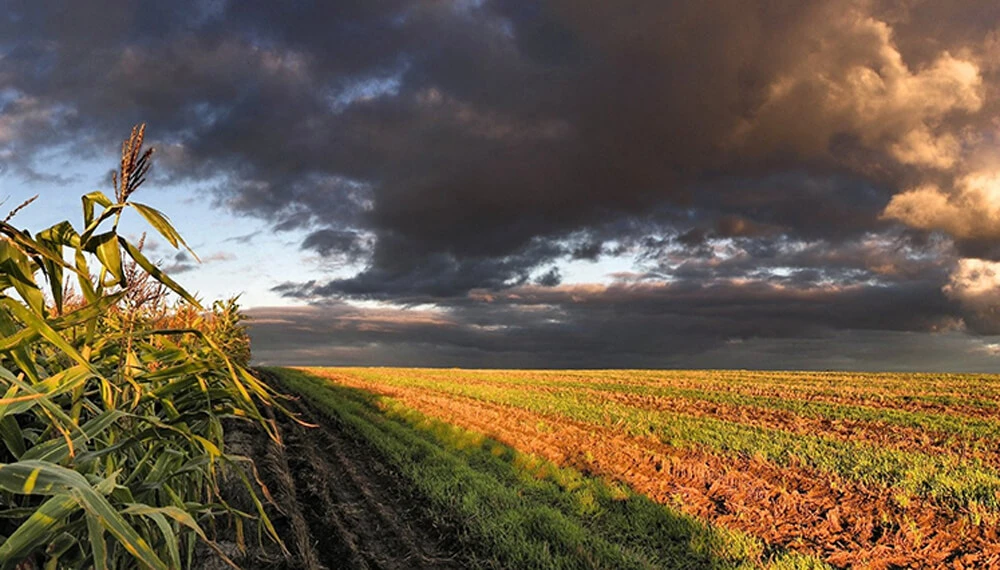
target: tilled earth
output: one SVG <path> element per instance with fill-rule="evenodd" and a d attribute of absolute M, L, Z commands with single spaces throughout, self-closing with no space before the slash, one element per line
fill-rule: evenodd
<path fill-rule="evenodd" d="M 431 514 L 411 491 L 407 481 L 383 463 L 371 449 L 337 421 L 322 418 L 303 404 L 296 410 L 302 418 L 318 427 L 305 427 L 283 417 L 276 418 L 284 444 L 278 445 L 263 434 L 242 426 L 229 426 L 227 452 L 254 458 L 260 476 L 274 502 L 269 508 L 271 518 L 287 549 L 284 553 L 275 544 L 258 545 L 252 522 L 246 532 L 249 550 L 241 556 L 236 550 L 232 529 L 221 533 L 220 545 L 242 569 L 375 569 L 468 568 L 480 565 L 463 545 L 456 525 Z M 235 484 L 230 492 L 234 497 L 233 504 L 252 513 L 252 505 Z M 217 557 L 205 552 L 203 568 L 212 570 L 229 567 Z"/>
<path fill-rule="evenodd" d="M 648 438 L 635 438 L 597 426 L 458 396 L 415 388 L 386 386 L 338 374 L 337 383 L 390 396 L 428 415 L 482 433 L 521 450 L 539 455 L 561 465 L 571 465 L 589 473 L 616 478 L 659 502 L 676 506 L 688 514 L 764 538 L 767 543 L 820 556 L 836 567 L 881 569 L 900 568 L 1000 568 L 1000 531 L 994 521 L 976 525 L 929 501 L 914 500 L 905 507 L 898 504 L 889 490 L 874 488 L 815 472 L 804 466 L 781 466 L 756 457 L 725 457 L 693 449 L 677 449 Z"/>
<path fill-rule="evenodd" d="M 636 437 L 565 418 L 418 388 L 386 386 L 349 376 L 334 374 L 339 384 L 390 396 L 427 415 L 485 434 L 516 448 L 589 473 L 619 480 L 653 499 L 710 522 L 758 536 L 770 545 L 816 555 L 837 567 L 866 568 L 1000 568 L 1000 528 L 993 517 L 976 524 L 933 501 L 916 499 L 901 504 L 888 489 L 868 486 L 817 472 L 795 462 L 779 466 L 760 457 L 724 457 L 704 450 L 672 447 L 652 438 Z M 278 445 L 262 435 L 233 429 L 229 452 L 253 457 L 277 507 L 272 517 L 290 552 L 284 554 L 274 546 L 257 549 L 236 562 L 243 568 L 464 568 L 484 565 L 462 539 L 460 527 L 429 513 L 404 479 L 381 461 L 368 445 L 335 420 L 322 419 L 305 405 L 299 409 L 304 419 L 320 426 L 308 429 L 286 418 L 277 419 L 285 445 Z M 632 402 L 642 408 L 675 410 L 673 399 L 656 398 Z M 780 418 L 758 413 L 751 408 L 738 410 L 752 423 L 777 422 Z M 862 433 L 872 440 L 892 439 L 870 426 Z M 735 412 L 723 408 L 699 411 L 704 413 Z M 253 505 L 236 505 L 251 512 Z"/>

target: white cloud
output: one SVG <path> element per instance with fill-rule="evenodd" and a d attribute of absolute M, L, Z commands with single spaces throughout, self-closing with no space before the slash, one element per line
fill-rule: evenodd
<path fill-rule="evenodd" d="M 943 287 L 944 294 L 961 304 L 964 321 L 971 330 L 986 334 L 1000 334 L 1000 262 L 995 262 L 977 259 L 961 259 L 956 269 L 952 272 L 949 283 Z"/>
<path fill-rule="evenodd" d="M 961 59 L 944 50 L 928 65 L 915 69 L 907 65 L 894 42 L 892 27 L 854 8 L 836 13 L 831 9 L 811 37 L 816 47 L 779 75 L 770 85 L 766 100 L 754 114 L 737 128 L 733 137 L 737 145 L 755 147 L 765 151 L 783 141 L 795 140 L 798 152 L 825 153 L 833 137 L 841 133 L 855 134 L 868 148 L 883 149 L 902 163 L 940 169 L 952 168 L 958 161 L 961 148 L 959 139 L 944 126 L 945 119 L 954 112 L 972 113 L 983 106 L 983 87 L 979 67 L 970 59 Z M 795 131 L 796 136 L 788 137 L 789 131 Z"/>
<path fill-rule="evenodd" d="M 949 283 L 942 289 L 950 297 L 965 302 L 986 305 L 1000 304 L 1000 262 L 996 262 L 978 259 L 961 259 L 956 270 L 952 273 Z"/>
<path fill-rule="evenodd" d="M 949 192 L 933 184 L 926 184 L 903 192 L 893 197 L 883 213 L 883 217 L 900 221 L 911 227 L 924 230 L 940 230 L 958 238 L 1000 238 L 1000 171 L 971 173 L 960 178 Z"/>

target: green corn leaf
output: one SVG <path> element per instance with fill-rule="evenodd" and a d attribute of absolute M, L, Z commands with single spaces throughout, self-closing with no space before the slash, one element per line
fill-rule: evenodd
<path fill-rule="evenodd" d="M 166 286 L 197 308 L 202 309 L 201 304 L 189 293 L 182 287 L 170 278 L 144 256 L 138 248 L 129 243 L 124 238 L 118 237 L 119 241 L 135 262 L 158 281 Z"/>
<path fill-rule="evenodd" d="M 41 290 L 33 284 L 20 280 L 14 280 L 14 286 L 24 301 L 36 314 L 41 315 L 45 313 L 44 307 L 45 303 L 44 296 Z"/>
<path fill-rule="evenodd" d="M 0 311 L 0 352 L 10 351 L 17 365 L 34 381 L 36 377 L 34 371 L 35 367 L 28 353 L 24 348 L 40 336 L 39 331 L 31 327 L 19 328 L 5 311 Z M 47 321 L 53 330 L 58 331 L 84 324 L 92 321 L 117 303 L 126 292 L 123 291 L 100 298 L 96 303 L 90 304 L 60 317 Z"/>
<path fill-rule="evenodd" d="M 85 305 L 73 311 L 48 321 L 51 327 L 57 331 L 82 325 L 91 322 L 97 317 L 105 313 L 119 302 L 126 293 L 124 290 L 119 292 L 102 297 L 94 303 Z"/>
<path fill-rule="evenodd" d="M 115 204 L 110 207 L 105 209 L 100 216 L 89 225 L 86 228 L 80 236 L 81 242 L 86 244 L 97 230 L 103 223 L 105 221 L 119 215 L 124 208 L 124 206 L 120 204 Z"/>
<path fill-rule="evenodd" d="M 198 537 L 215 549 L 220 556 L 227 562 L 235 567 L 235 565 L 223 552 L 219 551 L 215 544 L 208 538 L 202 529 L 188 512 L 180 508 L 172 506 L 160 507 L 153 507 L 143 504 L 130 504 L 122 512 L 125 514 L 138 514 L 150 516 L 157 515 L 168 517 L 195 532 Z"/>
<path fill-rule="evenodd" d="M 124 273 L 119 245 L 117 237 L 113 231 L 95 235 L 94 234 L 87 246 L 89 250 L 91 247 L 101 263 L 115 279 L 112 283 L 105 284 L 109 286 L 120 283 L 124 280 Z"/>
<path fill-rule="evenodd" d="M 156 389 L 152 394 L 153 397 L 165 400 L 178 393 L 183 393 L 197 388 L 198 378 L 187 377 L 174 379 L 168 383 Z M 174 407 L 172 403 L 170 407 Z"/>
<path fill-rule="evenodd" d="M 61 313 L 63 305 L 63 274 L 66 264 L 53 261 L 52 257 L 62 257 L 63 247 L 79 247 L 80 243 L 79 237 L 69 222 L 64 221 L 38 233 L 36 237 L 38 244 L 47 249 L 50 255 L 43 257 L 42 262 L 51 291 L 56 308 Z"/>
<path fill-rule="evenodd" d="M 36 268 L 28 256 L 8 240 L 0 238 L 0 273 L 4 274 L 23 300 L 38 314 L 42 314 L 44 305 L 44 298 L 41 290 L 37 285 L 33 276 Z"/>
<path fill-rule="evenodd" d="M 71 247 L 75 248 L 80 247 L 80 236 L 68 221 L 62 221 L 37 234 L 37 240 L 40 242 L 46 242 L 53 245 Z M 50 248 L 53 252 L 58 254 L 61 250 Z"/>
<path fill-rule="evenodd" d="M 173 227 L 166 216 L 161 212 L 149 206 L 135 202 L 128 204 L 138 211 L 149 224 L 175 248 L 182 246 L 197 260 L 200 261 L 198 257 Z"/>
<path fill-rule="evenodd" d="M 97 518 L 88 514 L 86 518 L 89 538 L 93 555 L 94 570 L 108 570 L 108 554 L 106 541 L 104 536 L 105 532 Z"/>
<path fill-rule="evenodd" d="M 66 266 L 65 261 L 60 254 L 52 251 L 45 247 L 41 247 L 38 242 L 31 238 L 30 234 L 20 231 L 4 222 L 0 222 L 0 236 L 5 236 L 24 252 L 51 260 L 56 263 Z"/>
<path fill-rule="evenodd" d="M 30 409 L 42 399 L 69 392 L 84 384 L 88 380 L 94 376 L 89 367 L 78 365 L 51 376 L 43 381 L 32 385 L 23 384 L 7 371 L 0 371 L 0 383 L 4 382 L 12 384 L 16 387 L 23 386 L 23 395 L 31 398 L 18 401 L 6 401 L 17 396 L 15 394 L 5 395 L 0 401 L 0 418 L 10 415 L 22 413 Z"/>
<path fill-rule="evenodd" d="M 97 302 L 99 298 L 91 279 L 86 257 L 82 248 L 78 248 L 74 254 L 75 270 L 77 273 L 77 280 L 82 294 L 87 302 L 92 304 Z"/>
<path fill-rule="evenodd" d="M 59 562 L 63 555 L 78 543 L 77 539 L 71 534 L 67 532 L 62 532 L 47 546 L 45 554 L 48 559 L 45 565 L 45 570 L 57 570 L 62 567 Z"/>
<path fill-rule="evenodd" d="M 85 226 L 90 226 L 94 221 L 94 216 L 95 204 L 101 205 L 105 208 L 111 207 L 113 203 L 103 192 L 95 191 L 82 196 L 84 219 Z"/>
<path fill-rule="evenodd" d="M 24 328 L 13 334 L 0 338 L 0 352 L 11 351 L 28 345 L 40 336 L 38 332 L 29 328 Z"/>
<path fill-rule="evenodd" d="M 76 499 L 68 493 L 60 493 L 47 500 L 28 517 L 0 547 L 0 561 L 4 561 L 4 565 L 21 560 L 52 539 L 54 533 L 63 526 L 65 518 L 80 509 Z"/>
<path fill-rule="evenodd" d="M 75 449 L 81 447 L 85 442 L 96 437 L 107 429 L 123 416 L 122 412 L 115 410 L 107 410 L 89 421 L 81 427 L 78 434 L 71 438 Z M 70 452 L 69 445 L 64 438 L 53 439 L 33 447 L 22 455 L 21 460 L 37 460 L 55 463 L 59 463 L 68 457 Z"/>
<path fill-rule="evenodd" d="M 32 382 L 36 382 L 38 378 L 37 371 L 33 358 L 28 349 L 31 341 L 38 337 L 31 329 L 20 330 L 17 324 L 6 311 L 0 309 L 0 352 L 9 352 L 16 365 Z"/>
<path fill-rule="evenodd" d="M 11 299 L 0 299 L 0 305 L 8 309 L 15 317 L 23 322 L 28 328 L 32 329 L 71 358 L 89 368 L 96 374 L 88 361 L 68 342 L 41 317 Z"/>
<path fill-rule="evenodd" d="M 50 289 L 56 310 L 60 314 L 63 310 L 63 267 L 48 260 L 43 260 L 44 269 L 50 284 Z"/>
<path fill-rule="evenodd" d="M 149 545 L 146 540 L 141 537 L 102 496 L 90 490 L 84 489 L 73 489 L 72 494 L 77 497 L 81 505 L 91 516 L 95 516 L 102 526 L 136 559 L 154 570 L 168 570 L 168 566 L 156 554 Z"/>
<path fill-rule="evenodd" d="M 122 514 L 137 515 L 145 516 L 153 520 L 163 535 L 169 556 L 173 567 L 179 568 L 181 565 L 177 537 L 166 517 L 164 511 L 172 507 L 153 508 L 143 504 L 136 504 L 130 505 L 122 511 Z"/>
<path fill-rule="evenodd" d="M 48 398 L 43 397 L 30 400 L 41 409 L 42 414 L 46 415 L 49 421 L 49 426 L 62 433 L 67 437 L 70 432 L 78 429 L 71 418 L 65 413 L 61 407 L 53 402 Z M 34 390 L 31 385 L 25 383 L 4 369 L 0 368 L 0 376 L 13 386 L 7 392 L 12 395 L 17 393 L 11 391 L 16 388 L 26 393 L 33 393 Z M 24 405 L 20 401 L 11 405 Z"/>
<path fill-rule="evenodd" d="M 75 471 L 43 461 L 20 461 L 12 464 L 0 465 L 0 489 L 14 494 L 60 495 L 67 493 L 91 516 L 95 516 L 103 527 L 133 556 L 143 563 L 155 570 L 167 570 L 168 566 L 158 557 L 146 541 L 131 527 L 105 498 L 92 487 L 83 475 Z"/>
<path fill-rule="evenodd" d="M 15 458 L 20 459 L 26 450 L 25 445 L 24 435 L 16 419 L 12 416 L 8 416 L 0 419 L 0 436 L 7 448 Z"/>
<path fill-rule="evenodd" d="M 215 365 L 211 362 L 206 360 L 200 361 L 188 362 L 175 366 L 167 367 L 148 374 L 144 376 L 144 380 L 150 383 L 182 378 L 208 372 L 214 369 Z"/>
<path fill-rule="evenodd" d="M 81 486 L 90 488 L 89 484 L 82 474 L 60 466 L 45 462 L 35 461 L 20 461 L 15 463 L 0 464 L 0 490 L 15 494 L 32 495 L 56 495 Z"/>

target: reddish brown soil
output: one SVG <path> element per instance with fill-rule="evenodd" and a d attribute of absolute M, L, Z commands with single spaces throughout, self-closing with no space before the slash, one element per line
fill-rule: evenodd
<path fill-rule="evenodd" d="M 486 434 L 525 452 L 535 453 L 557 463 L 620 480 L 653 499 L 712 522 L 759 536 L 770 544 L 819 555 L 832 564 L 857 568 L 1000 568 L 1000 533 L 996 513 L 987 513 L 978 525 L 966 514 L 956 513 L 927 501 L 915 499 L 901 507 L 888 490 L 868 487 L 801 467 L 783 467 L 758 457 L 724 457 L 700 450 L 674 448 L 647 439 L 628 437 L 615 431 L 466 398 L 445 396 L 415 389 L 392 387 L 366 382 L 355 377 L 329 373 L 339 383 L 391 396 L 424 413 Z"/>
<path fill-rule="evenodd" d="M 811 418 L 798 415 L 791 411 L 748 405 L 739 405 L 681 398 L 593 391 L 600 398 L 640 409 L 676 413 L 698 417 L 710 417 L 768 429 L 781 430 L 804 435 L 823 435 L 841 440 L 928 454 L 958 455 L 967 458 L 978 458 L 991 465 L 1000 467 L 1000 442 L 992 438 L 960 437 L 944 432 L 914 428 L 884 422 L 848 419 Z"/>
<path fill-rule="evenodd" d="M 541 378 L 553 389 L 558 389 L 560 383 L 617 382 L 624 386 L 665 387 L 735 394 L 739 395 L 789 399 L 826 403 L 837 405 L 855 405 L 879 408 L 890 408 L 913 412 L 938 413 L 990 420 L 997 420 L 998 406 L 982 406 L 960 402 L 968 398 L 967 394 L 944 389 L 940 386 L 929 386 L 927 391 L 880 388 L 877 394 L 868 386 L 839 385 L 833 393 L 829 386 L 801 385 L 787 382 L 769 383 L 766 377 L 755 383 L 743 382 L 728 382 L 704 378 L 668 377 L 658 378 L 646 376 L 630 378 L 609 378 L 598 375 L 577 374 L 565 375 L 547 373 Z M 446 382 L 460 381 L 465 383 L 512 388 L 511 384 L 500 383 L 489 377 L 470 370 L 459 378 L 452 373 L 440 374 L 432 370 L 411 370 L 409 374 L 422 379 L 439 379 Z M 950 396 L 959 401 L 946 404 L 922 398 L 932 396 Z M 991 392 L 977 395 L 978 398 L 1000 404 L 999 397 Z M 519 371 L 510 371 L 512 377 L 525 378 L 527 373 Z M 517 386 L 527 389 L 539 387 L 530 383 Z M 310 369 L 315 373 L 323 374 L 323 369 Z"/>
<path fill-rule="evenodd" d="M 814 387 L 803 387 L 784 384 L 770 384 L 763 382 L 759 384 L 707 382 L 702 380 L 691 380 L 671 378 L 660 381 L 635 382 L 636 385 L 712 391 L 751 396 L 787 399 L 842 405 L 866 406 L 876 408 L 890 408 L 913 412 L 938 413 L 962 416 L 980 419 L 993 420 L 997 419 L 997 406 L 980 406 L 955 402 L 947 404 L 923 399 L 921 394 L 910 391 L 879 390 L 877 398 L 873 394 L 872 389 L 848 386 L 838 387 L 836 394 Z M 947 395 L 962 400 L 964 395 L 948 392 L 935 392 L 936 396 Z"/>
<path fill-rule="evenodd" d="M 573 392 L 591 394 L 595 399 L 615 402 L 638 409 L 674 413 L 697 417 L 709 417 L 769 429 L 780 430 L 798 434 L 811 435 L 821 434 L 836 439 L 929 454 L 946 454 L 979 459 L 992 466 L 1000 467 L 1000 442 L 996 438 L 967 436 L 960 437 L 946 432 L 915 428 L 880 421 L 848 419 L 812 418 L 799 415 L 792 411 L 746 404 L 740 405 L 687 398 L 618 392 L 594 389 L 573 388 Z M 469 384 L 493 387 L 506 390 L 514 389 L 524 392 L 559 392 L 567 389 L 556 385 L 513 385 L 474 378 Z"/>
<path fill-rule="evenodd" d="M 615 402 L 638 409 L 674 413 L 697 417 L 709 417 L 767 429 L 780 430 L 803 435 L 821 435 L 841 440 L 927 454 L 952 455 L 968 459 L 978 459 L 989 465 L 1000 468 L 1000 442 L 995 438 L 964 435 L 960 437 L 946 432 L 915 428 L 880 421 L 848 419 L 812 418 L 799 415 L 792 411 L 746 404 L 740 405 L 687 398 L 618 392 L 594 389 L 573 388 L 573 392 L 591 394 L 595 399 Z M 524 392 L 559 392 L 567 389 L 556 385 L 513 385 L 473 376 L 467 379 L 469 385 L 486 386 L 506 390 L 514 389 Z M 437 378 L 454 383 L 455 377 L 422 375 L 422 379 Z M 322 375 L 330 373 L 315 368 L 312 373 Z"/>

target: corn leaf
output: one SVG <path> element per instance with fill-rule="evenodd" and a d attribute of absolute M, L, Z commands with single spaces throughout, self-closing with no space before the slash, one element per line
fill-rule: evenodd
<path fill-rule="evenodd" d="M 21 460 L 37 460 L 55 463 L 59 463 L 68 457 L 70 453 L 69 443 L 64 439 L 53 439 L 44 443 L 36 445 L 22 455 Z M 109 410 L 102 413 L 85 424 L 80 429 L 79 433 L 72 438 L 74 448 L 99 435 L 123 416 L 122 412 L 115 410 Z"/>
<path fill-rule="evenodd" d="M 152 276 L 197 308 L 202 309 L 201 304 L 189 293 L 172 279 L 165 274 L 145 257 L 138 248 L 119 237 L 119 241 L 135 262 Z"/>
<path fill-rule="evenodd" d="M 94 221 L 94 216 L 95 204 L 101 205 L 105 208 L 111 207 L 113 203 L 105 194 L 99 191 L 95 191 L 82 196 L 84 219 L 85 226 L 90 226 Z"/>
<path fill-rule="evenodd" d="M 129 204 L 139 212 L 146 220 L 151 225 L 175 248 L 182 246 L 198 261 L 200 260 L 170 223 L 166 216 L 161 212 L 149 206 L 133 202 Z"/>
<path fill-rule="evenodd" d="M 22 413 L 32 408 L 40 399 L 71 391 L 84 384 L 93 375 L 89 367 L 78 365 L 62 371 L 34 385 L 25 385 L 19 381 L 7 371 L 0 371 L 0 382 L 6 382 L 14 385 L 13 387 L 23 386 L 22 390 L 27 398 L 15 399 L 13 395 L 5 395 L 0 401 L 0 418 L 14 414 Z"/>
<path fill-rule="evenodd" d="M 165 570 L 169 567 L 158 557 L 149 545 L 122 517 L 107 500 L 91 486 L 84 476 L 75 471 L 43 461 L 20 461 L 12 464 L 0 465 L 0 489 L 15 494 L 59 495 L 67 493 L 92 516 L 97 517 L 101 524 L 129 553 L 154 570 Z"/>
<path fill-rule="evenodd" d="M 4 561 L 5 567 L 24 558 L 40 546 L 50 541 L 56 531 L 62 527 L 65 518 L 80 509 L 76 499 L 68 493 L 60 493 L 47 500 L 22 523 L 7 540 L 0 545 L 0 561 Z"/>
<path fill-rule="evenodd" d="M 38 314 L 42 314 L 44 305 L 44 298 L 40 289 L 35 282 L 33 276 L 35 268 L 27 255 L 7 240 L 0 239 L 0 271 L 4 274 L 23 300 Z"/>
<path fill-rule="evenodd" d="M 11 299 L 0 299 L 0 306 L 6 307 L 14 316 L 23 322 L 26 326 L 35 331 L 46 340 L 54 345 L 71 358 L 89 368 L 91 367 L 90 363 L 68 342 L 42 318 Z"/>
<path fill-rule="evenodd" d="M 24 435 L 16 419 L 12 416 L 8 416 L 0 419 L 0 436 L 7 448 L 16 459 L 20 459 L 26 450 L 24 438 Z"/>
<path fill-rule="evenodd" d="M 108 550 L 104 535 L 105 533 L 104 529 L 97 518 L 88 514 L 86 518 L 88 531 L 88 535 L 92 550 L 94 570 L 107 570 L 108 566 Z"/>
<path fill-rule="evenodd" d="M 172 507 L 165 507 L 155 508 L 140 504 L 135 505 L 131 505 L 122 511 L 123 514 L 138 515 L 144 516 L 152 519 L 163 535 L 170 559 L 172 567 L 179 568 L 181 564 L 176 534 L 164 515 L 164 510 Z"/>
<path fill-rule="evenodd" d="M 91 238 L 88 248 L 92 247 L 99 260 L 102 264 L 112 275 L 115 279 L 112 283 L 106 284 L 108 286 L 120 283 L 124 280 L 124 272 L 118 240 L 114 232 L 108 232 L 96 235 Z"/>

